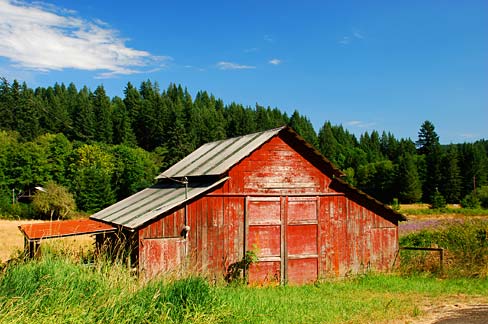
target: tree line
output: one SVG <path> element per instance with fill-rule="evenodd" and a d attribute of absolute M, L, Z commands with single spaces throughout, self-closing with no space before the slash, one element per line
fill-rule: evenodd
<path fill-rule="evenodd" d="M 345 172 L 347 181 L 385 203 L 390 203 L 395 199 L 405 203 L 422 201 L 430 203 L 438 197 L 450 203 L 458 203 L 472 193 L 474 188 L 488 185 L 488 141 L 482 140 L 472 143 L 441 145 L 433 124 L 428 121 L 421 124 L 417 140 L 395 138 L 391 133 L 373 131 L 364 133 L 358 138 L 342 126 L 325 121 L 317 133 L 308 118 L 295 111 L 289 116 L 278 108 L 264 107 L 257 104 L 251 107 L 233 102 L 228 104 L 205 91 L 198 92 L 194 98 L 181 85 L 171 84 L 162 91 L 158 84 L 149 80 L 142 82 L 138 88 L 128 83 L 124 90 L 124 96 L 110 98 L 101 84 L 93 92 L 85 86 L 79 89 L 72 83 L 67 86 L 63 84 L 33 89 L 15 80 L 10 83 L 2 77 L 0 84 L 0 200 L 4 210 L 11 205 L 13 192 L 24 193 L 52 181 L 67 188 L 74 196 L 79 210 L 94 212 L 151 184 L 155 175 L 178 161 L 202 144 L 273 128 L 288 124 L 325 156 Z"/>

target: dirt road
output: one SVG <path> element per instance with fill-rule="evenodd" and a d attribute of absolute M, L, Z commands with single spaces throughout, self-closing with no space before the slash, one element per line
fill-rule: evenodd
<path fill-rule="evenodd" d="M 434 324 L 484 324 L 488 323 L 488 305 L 476 305 L 471 308 L 459 309 L 448 314 L 437 321 L 434 322 Z"/>

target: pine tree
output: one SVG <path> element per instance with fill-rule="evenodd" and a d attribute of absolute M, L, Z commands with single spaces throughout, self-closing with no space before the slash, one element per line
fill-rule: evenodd
<path fill-rule="evenodd" d="M 289 121 L 289 126 L 293 129 L 300 135 L 310 144 L 316 148 L 318 148 L 318 140 L 317 135 L 309 119 L 305 116 L 301 116 L 297 110 L 295 110 Z"/>
<path fill-rule="evenodd" d="M 335 139 L 330 121 L 326 121 L 319 131 L 318 137 L 319 147 L 320 152 L 328 159 L 337 165 L 337 158 L 339 146 L 337 140 Z M 342 167 L 341 164 L 337 166 Z"/>
<path fill-rule="evenodd" d="M 418 173 L 416 164 L 414 156 L 409 153 L 404 153 L 399 159 L 399 161 L 396 172 L 397 176 L 396 183 L 396 187 L 394 191 L 398 193 L 398 196 L 401 202 L 406 203 L 413 203 L 417 202 L 421 199 L 422 195 L 422 187 Z"/>
<path fill-rule="evenodd" d="M 440 185 L 439 190 L 445 198 L 448 203 L 459 203 L 461 198 L 461 190 L 462 184 L 458 162 L 458 155 L 456 147 L 453 145 L 449 145 L 446 153 L 442 158 L 441 168 L 442 176 L 442 180 Z"/>
<path fill-rule="evenodd" d="M 75 138 L 82 141 L 91 141 L 95 140 L 96 130 L 96 116 L 95 116 L 90 98 L 91 94 L 90 90 L 85 86 L 79 92 L 77 98 L 77 108 L 74 114 L 74 119 L 73 130 Z"/>
<path fill-rule="evenodd" d="M 100 85 L 96 89 L 91 98 L 92 103 L 93 111 L 96 117 L 96 123 L 95 140 L 105 143 L 112 143 L 113 132 L 112 123 L 112 114 L 110 100 L 105 91 L 104 87 Z"/>
<path fill-rule="evenodd" d="M 416 142 L 418 149 L 418 153 L 425 156 L 425 178 L 423 182 L 423 200 L 430 203 L 433 196 L 438 191 L 442 178 L 440 167 L 441 165 L 441 149 L 438 135 L 436 134 L 434 125 L 429 121 L 425 121 L 421 126 L 418 136 L 418 141 Z"/>
<path fill-rule="evenodd" d="M 113 139 L 113 144 L 124 144 L 130 146 L 136 146 L 137 143 L 136 138 L 132 129 L 129 114 L 122 99 L 118 97 L 115 97 L 112 102 L 112 107 Z"/>
<path fill-rule="evenodd" d="M 13 105 L 13 101 L 10 84 L 3 76 L 0 80 L 0 129 L 7 130 L 15 130 L 14 119 Z"/>

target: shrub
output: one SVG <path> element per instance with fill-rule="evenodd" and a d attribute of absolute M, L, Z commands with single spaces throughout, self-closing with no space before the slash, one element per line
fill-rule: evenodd
<path fill-rule="evenodd" d="M 53 218 L 58 219 L 67 218 L 76 208 L 74 197 L 66 188 L 51 181 L 46 184 L 45 189 L 39 190 L 35 193 L 32 204 L 38 212 L 52 220 Z"/>
<path fill-rule="evenodd" d="M 441 209 L 446 207 L 446 201 L 442 194 L 438 191 L 436 191 L 433 195 L 431 199 L 432 203 L 431 204 L 431 208 L 434 209 Z"/>
<path fill-rule="evenodd" d="M 488 222 L 480 219 L 465 219 L 462 221 L 448 224 L 446 223 L 440 228 L 412 233 L 400 238 L 400 246 L 409 247 L 439 247 L 445 249 L 444 269 L 446 275 L 456 277 L 488 277 Z M 401 257 L 402 261 L 402 269 L 406 272 L 424 272 L 436 273 L 439 271 L 438 262 L 438 256 L 430 252 L 416 251 L 402 251 Z"/>
<path fill-rule="evenodd" d="M 488 209 L 488 186 L 481 186 L 477 191 L 477 196 L 480 201 L 481 206 L 484 208 Z"/>
<path fill-rule="evenodd" d="M 464 208 L 475 209 L 477 209 L 481 207 L 481 203 L 476 194 L 472 193 L 470 193 L 463 198 L 461 202 L 461 206 Z"/>

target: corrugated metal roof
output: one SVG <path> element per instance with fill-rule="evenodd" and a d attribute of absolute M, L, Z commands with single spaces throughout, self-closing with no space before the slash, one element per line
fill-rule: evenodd
<path fill-rule="evenodd" d="M 57 221 L 28 224 L 18 225 L 19 229 L 28 240 L 36 240 L 54 238 L 78 235 L 102 233 L 112 232 L 117 229 L 104 223 L 88 219 L 80 219 L 78 220 L 71 220 Z"/>
<path fill-rule="evenodd" d="M 90 218 L 112 224 L 123 226 L 130 229 L 135 229 L 156 217 L 176 207 L 181 205 L 186 201 L 190 200 L 217 186 L 229 178 L 222 178 L 222 179 L 211 181 L 199 181 L 195 182 L 191 180 L 188 184 L 187 193 L 184 185 L 179 183 L 159 183 L 141 191 L 94 214 Z"/>
<path fill-rule="evenodd" d="M 180 161 L 158 176 L 157 179 L 161 179 L 169 177 L 183 177 L 215 175 L 221 175 L 228 171 L 233 166 L 249 155 L 254 151 L 273 137 L 286 127 L 286 126 L 244 136 L 208 143 L 203 145 Z"/>

